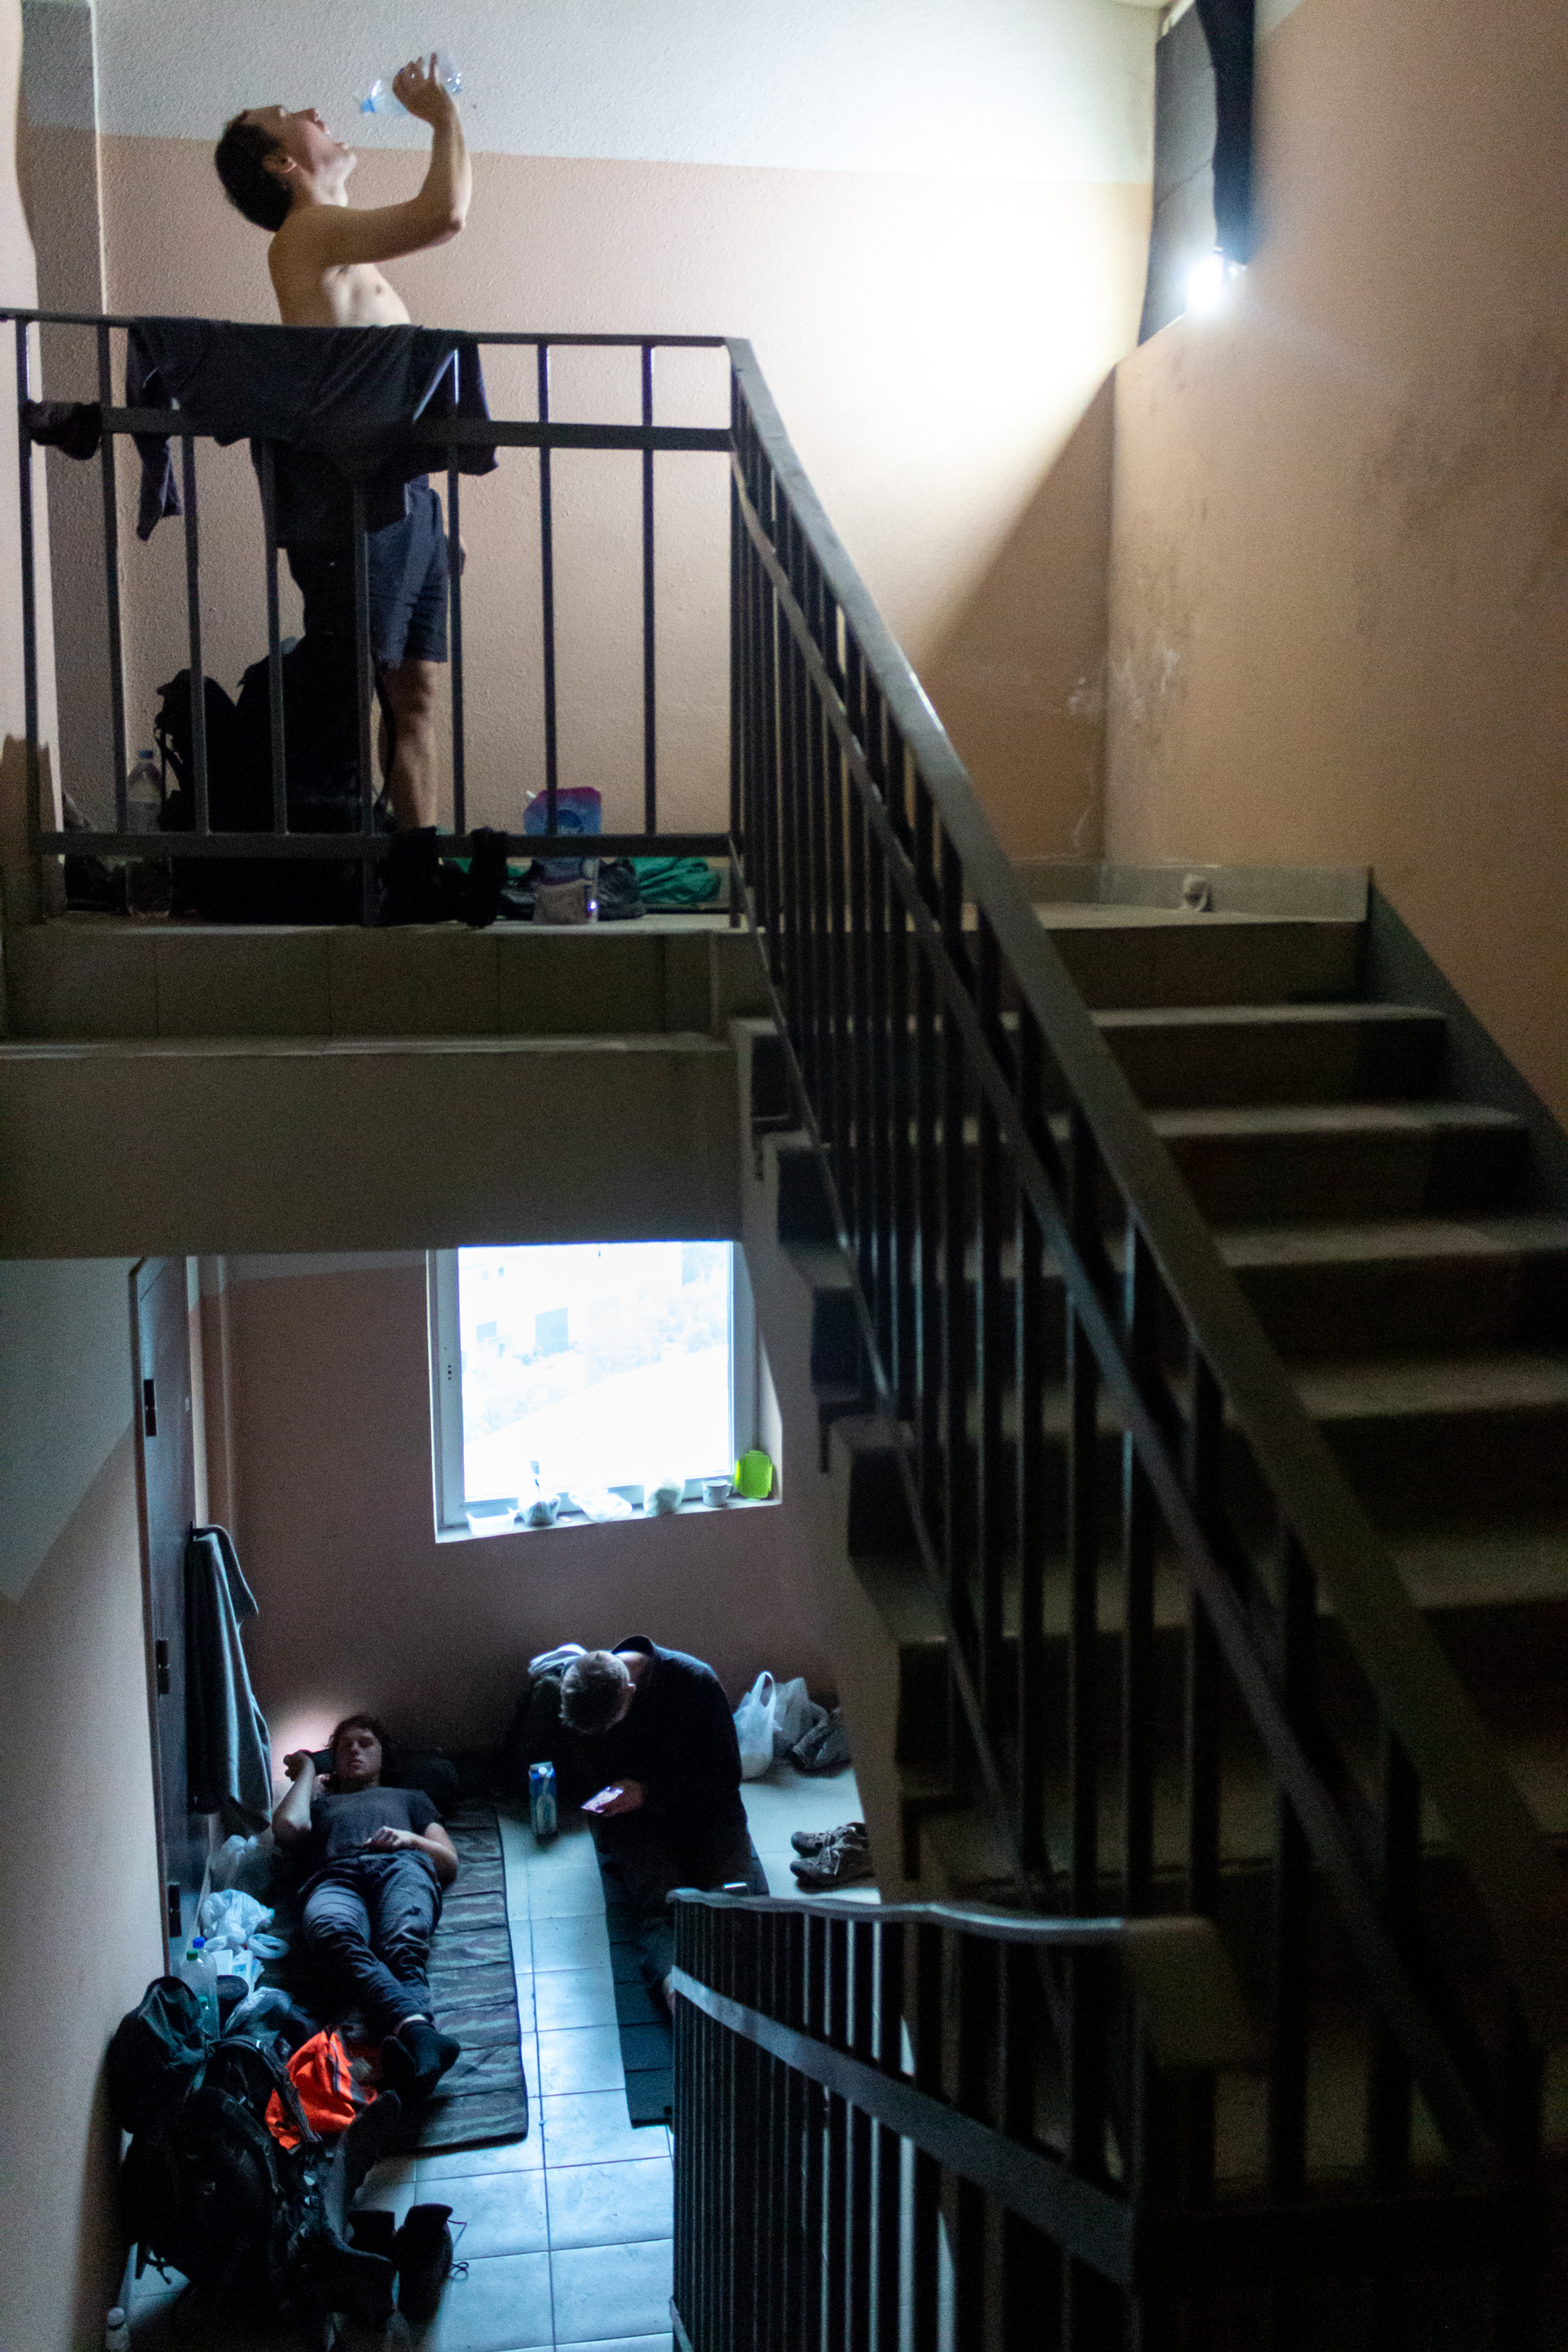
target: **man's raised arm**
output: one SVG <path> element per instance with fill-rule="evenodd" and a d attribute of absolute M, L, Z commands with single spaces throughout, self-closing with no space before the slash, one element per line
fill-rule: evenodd
<path fill-rule="evenodd" d="M 453 100 L 435 73 L 435 56 L 405 65 L 394 79 L 394 91 L 407 111 L 433 127 L 433 148 L 424 184 L 415 197 L 399 205 L 358 211 L 342 203 L 297 206 L 275 239 L 274 253 L 294 266 L 304 263 L 319 270 L 355 263 L 386 261 L 453 240 L 464 227 L 471 197 L 472 172 L 459 114 Z"/>

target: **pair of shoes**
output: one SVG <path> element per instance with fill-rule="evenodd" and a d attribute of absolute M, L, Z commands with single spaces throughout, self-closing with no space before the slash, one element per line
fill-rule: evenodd
<path fill-rule="evenodd" d="M 424 2323 L 436 2315 L 441 2290 L 452 2270 L 453 2243 L 448 2225 L 452 2208 L 438 2203 L 414 2206 L 400 2228 L 390 2212 L 374 2209 L 353 2215 L 350 2223 L 352 2244 L 358 2252 L 374 2255 L 393 2264 L 396 2278 L 396 2306 L 410 2322 Z M 385 2316 L 390 2316 L 390 2295 Z"/>
<path fill-rule="evenodd" d="M 804 1856 L 817 1856 L 831 1846 L 844 1843 L 866 1846 L 869 1844 L 865 1822 L 858 1821 L 847 1823 L 826 1832 L 798 1831 L 791 1834 L 791 1843 L 795 1852 Z"/>
<path fill-rule="evenodd" d="M 397 2092 L 406 2108 L 411 2102 L 426 2100 L 439 2079 L 461 2055 L 461 2045 L 437 2030 L 426 2018 L 406 2020 L 380 2047 L 381 2075 L 388 2087 Z"/>
<path fill-rule="evenodd" d="M 383 872 L 376 922 L 384 927 L 459 920 L 475 929 L 487 928 L 496 920 L 508 875 L 506 834 L 491 828 L 479 827 L 471 834 L 468 869 L 441 860 L 437 828 L 424 827 L 393 834 Z"/>
<path fill-rule="evenodd" d="M 875 1875 L 868 1844 L 847 1842 L 826 1845 L 817 1854 L 804 1858 L 792 1864 L 793 1874 L 803 1888 L 833 1893 L 849 1885 L 874 1883 Z"/>

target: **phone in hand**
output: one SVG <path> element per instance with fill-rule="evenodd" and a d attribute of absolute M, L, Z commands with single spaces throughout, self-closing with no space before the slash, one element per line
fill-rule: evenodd
<path fill-rule="evenodd" d="M 596 1814 L 605 1812 L 625 1791 L 620 1785 L 611 1785 L 602 1790 L 584 1801 L 582 1809 L 584 1812 Z"/>

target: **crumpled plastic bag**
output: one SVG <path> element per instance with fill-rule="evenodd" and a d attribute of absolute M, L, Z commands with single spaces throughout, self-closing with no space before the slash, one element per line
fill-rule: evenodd
<path fill-rule="evenodd" d="M 840 1708 L 823 1715 L 823 1720 L 809 1729 L 789 1752 L 791 1759 L 799 1770 L 807 1773 L 831 1773 L 845 1769 L 851 1761 L 850 1748 Z"/>
<path fill-rule="evenodd" d="M 253 1836 L 230 1835 L 211 1859 L 211 1885 L 220 1890 L 238 1889 L 263 1902 L 271 1891 L 275 1848 L 270 1829 Z"/>
<path fill-rule="evenodd" d="M 570 1641 L 533 1657 L 529 1661 L 529 1675 L 535 1676 L 563 1669 L 576 1658 L 586 1654 L 583 1644 Z"/>
<path fill-rule="evenodd" d="M 287 1949 L 286 1938 L 264 1932 L 273 1922 L 274 1911 L 240 1889 L 233 1888 L 212 1891 L 200 1901 L 197 1924 L 209 1948 L 220 1962 L 223 1952 L 251 1953 L 260 1959 L 280 1958 Z"/>
<path fill-rule="evenodd" d="M 826 1719 L 827 1710 L 810 1698 L 804 1676 L 779 1682 L 776 1687 L 773 1734 L 773 1756 L 782 1759 L 811 1730 Z"/>
<path fill-rule="evenodd" d="M 742 1776 L 745 1780 L 759 1778 L 771 1768 L 774 1756 L 774 1726 L 776 1708 L 776 1686 L 773 1675 L 764 1669 L 735 1711 L 734 1723 L 740 1749 Z"/>

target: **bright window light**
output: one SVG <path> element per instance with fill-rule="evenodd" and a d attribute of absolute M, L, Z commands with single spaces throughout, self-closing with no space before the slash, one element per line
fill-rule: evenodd
<path fill-rule="evenodd" d="M 702 1241 L 460 1249 L 456 1254 L 461 1395 L 462 1484 L 467 1499 L 527 1496 L 537 1481 L 545 1494 L 595 1495 L 676 1476 L 691 1483 L 729 1474 L 735 1460 L 732 1244 Z"/>
<path fill-rule="evenodd" d="M 1230 283 L 1238 273 L 1239 265 L 1228 261 L 1219 248 L 1204 256 L 1189 268 L 1185 282 L 1185 308 L 1189 314 L 1201 315 L 1217 310 L 1223 304 Z"/>

